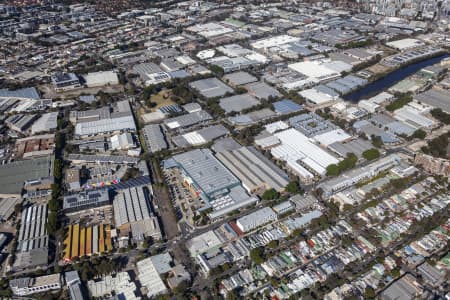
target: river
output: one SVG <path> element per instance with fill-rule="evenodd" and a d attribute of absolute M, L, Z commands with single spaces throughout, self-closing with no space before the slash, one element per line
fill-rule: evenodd
<path fill-rule="evenodd" d="M 358 90 L 347 95 L 343 96 L 344 99 L 352 102 L 357 102 L 363 99 L 366 99 L 379 93 L 389 88 L 397 83 L 402 80 L 415 73 L 421 69 L 438 63 L 444 59 L 450 56 L 449 52 L 441 55 L 411 64 L 394 71 L 388 74 L 384 77 L 365 86 Z"/>

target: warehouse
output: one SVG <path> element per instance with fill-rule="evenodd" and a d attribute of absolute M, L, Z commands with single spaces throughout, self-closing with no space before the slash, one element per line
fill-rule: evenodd
<path fill-rule="evenodd" d="M 394 116 L 397 120 L 401 121 L 417 129 L 423 128 L 428 129 L 433 127 L 435 123 L 434 121 L 424 116 L 416 109 L 410 106 L 405 106 L 395 111 Z"/>
<path fill-rule="evenodd" d="M 341 75 L 337 71 L 329 67 L 329 65 L 325 63 L 319 63 L 315 61 L 303 61 L 305 62 L 300 62 L 288 65 L 289 68 L 310 78 L 315 79 L 321 81 L 325 81 L 337 78 Z M 350 67 L 351 70 L 351 64 Z"/>
<path fill-rule="evenodd" d="M 249 94 L 252 95 L 261 100 L 268 100 L 274 98 L 278 98 L 282 96 L 276 89 L 263 82 L 256 82 L 245 85 L 245 87 L 248 91 Z"/>
<path fill-rule="evenodd" d="M 366 166 L 356 169 L 350 171 L 340 175 L 339 177 L 331 179 L 323 183 L 318 186 L 323 192 L 324 197 L 329 197 L 336 193 L 356 184 L 362 181 L 370 178 L 399 164 L 400 163 L 400 159 L 397 155 L 393 154 L 386 157 L 384 157 Z"/>
<path fill-rule="evenodd" d="M 313 139 L 321 145 L 328 147 L 329 145 L 334 143 L 337 142 L 342 142 L 349 141 L 352 137 L 352 136 L 348 134 L 343 130 L 339 128 L 337 129 L 320 134 L 314 136 Z"/>
<path fill-rule="evenodd" d="M 25 182 L 30 182 L 37 181 L 41 179 L 48 179 L 53 182 L 53 166 L 54 156 L 44 156 L 46 157 L 36 158 L 32 160 L 17 161 L 3 165 L 0 165 L 0 182 L 2 182 L 2 188 L 0 192 L 0 197 L 16 196 L 20 196 Z"/>
<path fill-rule="evenodd" d="M 98 164 L 122 164 L 133 165 L 138 163 L 139 159 L 140 158 L 126 156 L 114 155 L 94 155 L 74 154 L 69 154 L 68 160 L 75 164 L 95 163 Z"/>
<path fill-rule="evenodd" d="M 248 109 L 252 107 L 260 104 L 260 101 L 258 100 L 254 97 L 248 94 L 240 94 L 242 95 L 237 95 L 225 98 L 220 99 L 219 106 L 227 113 L 236 112 L 240 112 L 243 110 Z"/>
<path fill-rule="evenodd" d="M 332 164 L 336 164 L 340 161 L 327 152 L 323 150 L 318 146 L 314 144 L 303 134 L 295 129 L 288 129 L 277 133 L 274 135 L 281 141 L 281 145 L 275 147 L 271 149 L 272 155 L 276 158 L 288 162 L 292 165 L 298 165 L 298 161 L 300 161 L 319 175 L 325 175 L 327 167 Z"/>
<path fill-rule="evenodd" d="M 113 71 L 99 71 L 101 72 L 97 72 L 89 73 L 83 76 L 85 83 L 88 88 L 105 86 L 108 85 L 115 85 L 119 84 L 119 79 L 117 73 Z"/>
<path fill-rule="evenodd" d="M 150 153 L 154 153 L 168 148 L 168 146 L 165 137 L 159 124 L 152 124 L 150 125 L 146 125 L 143 129 L 142 133 L 146 144 L 147 145 L 147 149 Z"/>
<path fill-rule="evenodd" d="M 301 105 L 296 103 L 291 100 L 287 99 L 283 99 L 285 100 L 278 101 L 273 103 L 273 105 L 274 109 L 277 114 L 284 115 L 302 111 L 305 108 Z"/>
<path fill-rule="evenodd" d="M 329 149 L 340 156 L 346 158 L 348 153 L 352 153 L 356 155 L 356 156 L 360 158 L 362 157 L 362 153 L 368 150 L 373 148 L 373 146 L 369 141 L 358 138 L 359 139 L 355 139 L 348 142 L 337 142 L 329 144 L 328 147 Z"/>
<path fill-rule="evenodd" d="M 217 160 L 209 149 L 198 149 L 176 155 L 169 159 L 164 161 L 164 167 L 167 168 L 177 167 L 181 169 L 185 182 L 193 192 L 205 199 L 208 202 L 214 199 L 228 194 L 231 188 L 241 185 L 240 184 L 239 180 Z"/>
<path fill-rule="evenodd" d="M 150 197 L 148 189 L 144 186 L 139 186 L 118 190 L 114 198 L 113 203 L 115 224 L 117 228 L 119 228 L 122 236 L 126 233 L 127 238 L 130 231 L 131 231 L 132 236 L 135 241 L 143 240 L 146 237 L 151 237 L 155 240 L 161 239 L 161 233 L 157 218 L 154 216 L 150 206 Z M 154 225 L 152 226 L 143 226 L 145 225 Z"/>
<path fill-rule="evenodd" d="M 108 205 L 110 204 L 110 198 L 108 190 L 94 190 L 92 191 L 86 191 L 71 195 L 64 196 L 63 203 L 63 210 L 67 212 L 73 212 L 83 210 L 90 208 L 98 207 Z"/>
<path fill-rule="evenodd" d="M 52 131 L 56 129 L 57 128 L 57 124 L 58 112 L 51 112 L 49 113 L 43 114 L 31 127 L 31 133 L 34 134 L 42 132 Z"/>
<path fill-rule="evenodd" d="M 138 271 L 138 275 L 137 277 L 139 281 L 142 286 L 147 288 L 147 297 L 151 298 L 158 295 L 166 293 L 167 289 L 156 268 L 153 262 L 151 257 L 150 257 L 137 262 L 136 265 Z"/>
<path fill-rule="evenodd" d="M 207 78 L 209 79 L 204 79 L 196 81 L 189 83 L 189 86 L 194 89 L 198 91 L 200 94 L 206 98 L 212 98 L 224 96 L 225 94 L 234 92 L 233 89 L 228 86 L 216 78 Z"/>
<path fill-rule="evenodd" d="M 31 126 L 34 123 L 38 116 L 32 114 L 28 115 L 22 114 L 16 114 L 18 115 L 13 115 L 9 117 L 5 120 L 5 124 L 12 130 L 25 134 L 26 132 Z"/>
<path fill-rule="evenodd" d="M 448 90 L 438 89 L 432 88 L 425 92 L 414 96 L 415 100 L 421 103 L 427 104 L 433 107 L 434 108 L 438 108 L 442 109 L 445 113 L 450 113 L 450 91 Z"/>
<path fill-rule="evenodd" d="M 189 127 L 196 124 L 205 122 L 211 120 L 212 118 L 210 114 L 203 110 L 200 111 L 191 113 L 171 118 L 164 121 L 165 126 L 173 130 L 181 128 Z"/>
<path fill-rule="evenodd" d="M 329 121 L 324 119 L 320 116 L 314 113 L 307 113 L 309 114 L 304 114 L 293 117 L 289 119 L 289 125 L 295 128 L 308 137 L 312 137 L 321 134 L 338 129 L 338 127 Z"/>
<path fill-rule="evenodd" d="M 198 146 L 199 145 L 205 144 L 225 135 L 229 134 L 229 130 L 222 125 L 214 125 L 195 131 L 191 132 L 181 135 L 172 137 L 173 143 L 178 147 Z"/>
<path fill-rule="evenodd" d="M 17 158 L 21 158 L 28 159 L 39 157 L 46 156 L 53 154 L 55 147 L 55 134 L 46 134 L 44 135 L 37 135 L 21 139 L 17 139 L 15 145 L 14 152 Z"/>
<path fill-rule="evenodd" d="M 13 266 L 18 269 L 33 267 L 41 265 L 46 265 L 48 261 L 48 245 L 49 239 L 46 227 L 47 219 L 47 205 L 34 205 L 24 209 L 22 213 L 21 224 L 18 235 L 17 242 L 17 248 L 16 259 Z"/>
<path fill-rule="evenodd" d="M 242 147 L 238 149 L 227 151 L 223 151 L 217 154 L 217 158 L 242 181 L 242 184 L 250 194 L 257 191 L 262 192 L 268 189 L 273 188 L 278 191 L 283 191 L 288 183 L 288 175 L 281 170 L 266 158 L 253 147 Z"/>
<path fill-rule="evenodd" d="M 27 88 L 18 89 L 16 90 L 0 89 L 0 98 L 8 98 L 27 99 L 40 99 L 40 97 L 39 93 L 35 87 L 29 87 Z"/>
<path fill-rule="evenodd" d="M 264 207 L 252 213 L 237 219 L 236 224 L 241 231 L 245 233 L 257 228 L 270 222 L 277 220 L 277 215 L 272 209 L 268 207 Z"/>
<path fill-rule="evenodd" d="M 75 135 L 82 137 L 101 135 L 105 135 L 109 134 L 127 132 L 135 132 L 136 128 L 133 116 L 125 116 L 109 119 L 104 119 L 96 121 L 80 123 L 77 123 L 75 129 Z"/>
<path fill-rule="evenodd" d="M 424 42 L 416 39 L 409 38 L 405 39 L 389 42 L 385 44 L 390 47 L 401 51 L 410 49 L 422 46 L 426 45 L 425 44 Z"/>
<path fill-rule="evenodd" d="M 63 283 L 61 274 L 53 274 L 49 275 L 41 276 L 33 278 L 27 277 L 13 279 L 10 283 L 10 287 L 14 294 L 20 296 L 24 296 L 36 293 L 44 293 L 53 290 L 61 290 Z"/>
<path fill-rule="evenodd" d="M 244 71 L 236 71 L 238 72 L 231 73 L 224 76 L 223 78 L 226 83 L 228 83 L 233 86 L 238 86 L 258 81 L 257 80 L 257 78 Z"/>

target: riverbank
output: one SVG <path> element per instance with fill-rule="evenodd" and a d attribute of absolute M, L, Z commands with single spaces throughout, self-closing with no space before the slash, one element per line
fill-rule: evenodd
<path fill-rule="evenodd" d="M 379 93 L 384 91 L 397 83 L 414 74 L 423 68 L 433 65 L 438 63 L 444 59 L 450 57 L 450 53 L 446 52 L 432 57 L 428 57 L 422 60 L 414 62 L 410 64 L 403 66 L 368 84 L 360 89 L 343 96 L 343 99 L 349 101 L 354 102 L 358 102 L 363 99 L 366 99 Z"/>

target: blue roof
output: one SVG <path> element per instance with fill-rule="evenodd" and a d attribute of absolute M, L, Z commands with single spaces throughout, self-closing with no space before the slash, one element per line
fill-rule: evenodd
<path fill-rule="evenodd" d="M 37 90 L 33 87 L 28 87 L 30 88 L 24 88 L 16 90 L 0 89 L 0 97 L 23 98 L 36 99 L 40 99 L 40 96 Z"/>
<path fill-rule="evenodd" d="M 284 114 L 288 114 L 296 112 L 303 110 L 303 106 L 296 103 L 291 100 L 287 99 L 283 99 L 285 100 L 278 101 L 273 103 L 273 106 L 276 113 L 284 115 Z"/>

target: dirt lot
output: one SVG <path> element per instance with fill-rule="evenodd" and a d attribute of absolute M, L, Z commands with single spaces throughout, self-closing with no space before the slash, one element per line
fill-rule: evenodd
<path fill-rule="evenodd" d="M 83 94 L 91 94 L 95 95 L 100 91 L 113 94 L 125 91 L 122 85 L 105 86 L 101 87 L 89 88 L 81 88 L 63 92 L 56 92 L 51 85 L 44 85 L 39 87 L 43 94 L 43 98 L 53 99 L 57 98 L 68 99 L 72 98 L 77 97 Z"/>
<path fill-rule="evenodd" d="M 163 90 L 157 94 L 151 96 L 150 101 L 157 104 L 156 105 L 156 106 L 151 108 L 147 106 L 144 106 L 144 112 L 146 112 L 146 113 L 155 111 L 160 108 L 164 106 L 176 104 L 175 102 L 170 99 L 171 94 L 171 90 Z"/>

